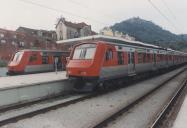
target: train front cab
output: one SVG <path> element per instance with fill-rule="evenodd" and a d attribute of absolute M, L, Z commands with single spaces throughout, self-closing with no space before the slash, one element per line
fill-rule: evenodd
<path fill-rule="evenodd" d="M 8 65 L 8 70 L 7 74 L 10 75 L 23 73 L 24 72 L 25 64 L 25 60 L 23 59 L 25 55 L 26 54 L 22 51 L 17 52 L 14 56 L 13 56 Z"/>
<path fill-rule="evenodd" d="M 81 89 L 84 90 L 84 88 L 93 89 L 88 86 L 94 87 L 93 84 L 96 84 L 99 78 L 100 68 L 101 68 L 101 64 L 103 57 L 104 51 L 105 53 L 104 47 L 105 49 L 104 44 L 100 43 L 85 43 L 77 45 L 73 48 L 73 50 L 70 56 L 69 61 L 66 68 L 67 70 L 67 74 L 70 80 L 71 80 L 75 83 L 74 87 L 77 89 Z"/>

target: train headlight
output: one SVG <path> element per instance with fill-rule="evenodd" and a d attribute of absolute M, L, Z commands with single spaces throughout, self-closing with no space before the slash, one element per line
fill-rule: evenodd
<path fill-rule="evenodd" d="M 71 71 L 67 71 L 68 74 L 71 74 Z"/>
<path fill-rule="evenodd" d="M 80 74 L 83 75 L 87 75 L 87 74 L 85 71 L 81 71 Z"/>

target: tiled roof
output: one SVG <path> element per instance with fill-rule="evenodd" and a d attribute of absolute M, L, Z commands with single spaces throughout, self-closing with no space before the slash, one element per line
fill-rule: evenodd
<path fill-rule="evenodd" d="M 64 20 L 64 22 L 62 18 L 60 19 L 59 20 L 56 26 L 57 28 L 57 25 L 61 22 L 59 21 L 63 21 L 66 26 L 69 26 L 75 28 L 80 29 L 86 26 L 90 26 L 88 25 L 87 24 L 83 22 L 79 23 L 74 23 Z"/>

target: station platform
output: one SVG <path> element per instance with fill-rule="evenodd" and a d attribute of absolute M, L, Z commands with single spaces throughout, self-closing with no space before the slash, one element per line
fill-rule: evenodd
<path fill-rule="evenodd" d="M 173 128 L 187 128 L 187 122 L 186 124 L 187 120 L 187 96 L 186 96 L 184 101 L 179 112 L 175 121 L 173 125 Z"/>
<path fill-rule="evenodd" d="M 72 89 L 72 86 L 68 80 L 66 76 L 66 72 L 64 71 L 63 71 L 56 72 L 43 73 L 35 74 L 24 75 L 5 77 L 0 77 L 0 108 L 4 108 L 5 107 L 14 105 L 27 102 L 33 101 L 50 97 L 58 95 L 63 95 L 61 94 L 66 93 Z"/>
<path fill-rule="evenodd" d="M 33 74 L 21 75 L 5 77 L 0 77 L 0 90 L 3 90 L 11 88 L 15 88 L 27 86 L 30 86 L 43 83 L 47 83 L 57 81 L 65 80 L 67 79 L 66 74 L 66 72 L 65 71 L 61 71 L 59 72 L 51 72 L 45 73 Z"/>

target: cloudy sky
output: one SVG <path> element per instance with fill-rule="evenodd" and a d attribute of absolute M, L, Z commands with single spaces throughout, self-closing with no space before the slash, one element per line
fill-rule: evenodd
<path fill-rule="evenodd" d="M 39 29 L 55 30 L 55 24 L 60 16 L 64 16 L 68 20 L 74 22 L 85 22 L 88 24 L 92 25 L 93 30 L 98 31 L 105 26 L 109 26 L 113 24 L 127 19 L 133 17 L 140 17 L 147 20 L 151 21 L 174 33 L 187 33 L 187 0 L 150 0 L 161 12 L 160 13 L 150 4 L 149 0 L 0 0 L 0 28 L 3 28 L 15 30 L 17 27 L 22 26 Z M 165 17 L 164 19 L 163 14 Z"/>

